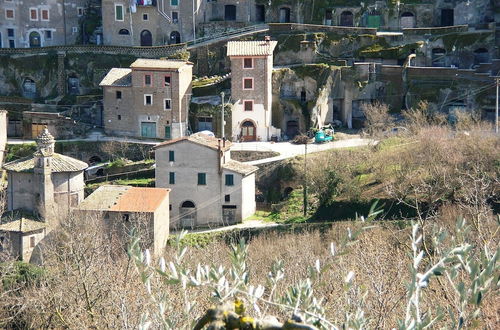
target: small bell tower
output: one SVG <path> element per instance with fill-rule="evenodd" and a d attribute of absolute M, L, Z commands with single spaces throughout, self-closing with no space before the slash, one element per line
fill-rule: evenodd
<path fill-rule="evenodd" d="M 54 188 L 52 180 L 52 159 L 54 152 L 55 141 L 46 126 L 37 138 L 36 137 L 37 150 L 34 154 L 35 167 L 34 168 L 34 177 L 35 185 L 34 189 L 37 190 L 35 208 L 40 217 L 46 222 L 50 222 L 50 220 L 54 215 Z"/>

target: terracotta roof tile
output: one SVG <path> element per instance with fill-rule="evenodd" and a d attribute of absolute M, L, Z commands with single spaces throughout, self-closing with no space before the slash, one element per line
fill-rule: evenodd
<path fill-rule="evenodd" d="M 232 160 L 230 160 L 227 162 L 222 166 L 223 168 L 246 176 L 258 170 L 258 167 L 251 165 L 242 163 L 238 161 Z"/>
<path fill-rule="evenodd" d="M 117 86 L 122 87 L 131 86 L 132 82 L 131 75 L 131 69 L 127 68 L 112 68 L 106 75 L 100 83 L 100 86 Z"/>
<path fill-rule="evenodd" d="M 99 211 L 132 212 L 155 212 L 169 194 L 170 189 L 158 188 L 147 188 L 126 186 L 114 185 L 103 185 L 86 198 L 77 208 L 77 210 Z"/>
<path fill-rule="evenodd" d="M 179 69 L 183 67 L 188 65 L 192 65 L 192 63 L 187 61 L 179 60 L 170 60 L 150 59 L 138 59 L 130 65 L 130 68 L 139 69 L 143 68 L 152 69 Z"/>
<path fill-rule="evenodd" d="M 220 139 L 221 149 L 224 151 L 229 150 L 232 144 L 231 142 L 226 140 L 225 147 L 222 147 L 223 143 L 221 139 L 213 137 L 200 133 L 196 133 L 189 136 L 170 140 L 163 142 L 155 146 L 154 149 L 174 144 L 180 141 L 188 141 L 196 143 L 216 150 L 218 149 L 219 141 Z"/>
<path fill-rule="evenodd" d="M 51 161 L 52 172 L 74 172 L 81 171 L 85 170 L 88 166 L 85 162 L 63 155 L 56 153 L 52 154 L 52 163 Z M 29 156 L 4 164 L 3 168 L 8 171 L 19 172 L 33 172 L 35 167 L 35 159 L 33 156 Z"/>
<path fill-rule="evenodd" d="M 275 48 L 277 44 L 277 41 L 272 41 L 268 42 L 264 41 L 230 41 L 227 45 L 227 56 L 265 56 L 272 55 Z"/>

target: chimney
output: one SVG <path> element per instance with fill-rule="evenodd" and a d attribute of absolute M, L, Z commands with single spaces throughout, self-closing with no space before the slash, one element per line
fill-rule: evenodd
<path fill-rule="evenodd" d="M 226 143 L 226 139 L 227 138 L 223 137 L 223 147 L 225 150 Z"/>
<path fill-rule="evenodd" d="M 264 39 L 267 44 L 269 44 L 271 40 L 271 37 L 269 36 L 265 36 L 265 39 Z"/>

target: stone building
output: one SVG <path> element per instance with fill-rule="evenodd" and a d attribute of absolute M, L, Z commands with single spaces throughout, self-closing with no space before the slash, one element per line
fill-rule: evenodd
<path fill-rule="evenodd" d="M 103 119 L 106 134 L 117 135 L 168 139 L 186 136 L 188 117 L 187 113 L 191 96 L 192 80 L 192 63 L 184 61 L 138 59 L 128 68 L 113 68 L 99 84 L 103 87 L 104 103 Z"/>
<path fill-rule="evenodd" d="M 272 116 L 272 86 L 273 52 L 277 44 L 276 40 L 272 42 L 268 36 L 264 41 L 230 41 L 227 45 L 227 55 L 230 59 L 231 65 L 231 97 L 233 101 L 232 118 L 232 140 L 249 141 L 268 141 L 274 136 L 280 136 L 280 130 L 272 126 L 271 122 Z"/>
<path fill-rule="evenodd" d="M 126 240 L 133 227 L 140 233 L 142 242 L 145 247 L 153 249 L 154 253 L 159 256 L 166 244 L 169 233 L 169 189 L 157 188 L 144 188 L 114 185 L 106 185 L 100 187 L 84 200 L 76 209 L 76 213 L 82 215 L 97 213 L 97 215 L 102 216 L 106 226 L 110 230 L 116 232 L 122 240 Z"/>
<path fill-rule="evenodd" d="M 0 2 L 0 48 L 18 48 L 39 47 L 63 45 L 70 45 L 75 43 L 80 33 L 80 25 L 79 20 L 84 14 L 85 5 L 87 0 L 17 0 L 6 0 Z"/>
<path fill-rule="evenodd" d="M 198 17 L 202 17 L 204 10 L 205 2 L 200 0 L 189 1 L 175 0 L 128 0 L 126 1 L 103 1 L 102 6 L 103 30 L 104 44 L 109 45 L 146 46 L 153 46 L 169 44 L 176 44 L 194 39 Z"/>
<path fill-rule="evenodd" d="M 237 223 L 254 214 L 256 206 L 255 201 L 255 174 L 257 167 L 231 160 L 230 155 L 230 142 L 205 135 L 197 132 L 191 136 L 164 142 L 155 147 L 156 171 L 155 169 L 156 186 L 172 189 L 170 200 L 170 228 L 189 228 L 228 225 Z"/>
<path fill-rule="evenodd" d="M 3 164 L 3 162 L 5 155 L 6 146 L 7 140 L 7 112 L 3 110 L 0 110 L 0 168 Z"/>
<path fill-rule="evenodd" d="M 24 260 L 28 260 L 34 248 L 43 237 L 57 226 L 60 219 L 68 215 L 71 209 L 79 204 L 84 199 L 84 176 L 83 172 L 87 167 L 86 163 L 54 152 L 55 141 L 46 128 L 37 138 L 37 151 L 31 156 L 23 158 L 7 163 L 3 167 L 7 172 L 8 183 L 7 192 L 7 212 L 2 217 L 2 222 L 0 226 L 0 241 L 8 242 L 11 250 L 11 256 L 20 258 Z"/>

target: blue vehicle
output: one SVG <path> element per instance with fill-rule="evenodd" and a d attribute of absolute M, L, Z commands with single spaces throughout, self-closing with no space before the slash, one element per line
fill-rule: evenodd
<path fill-rule="evenodd" d="M 315 137 L 315 143 L 321 143 L 328 142 L 333 140 L 333 136 L 329 134 L 322 130 L 320 130 L 316 132 Z"/>

